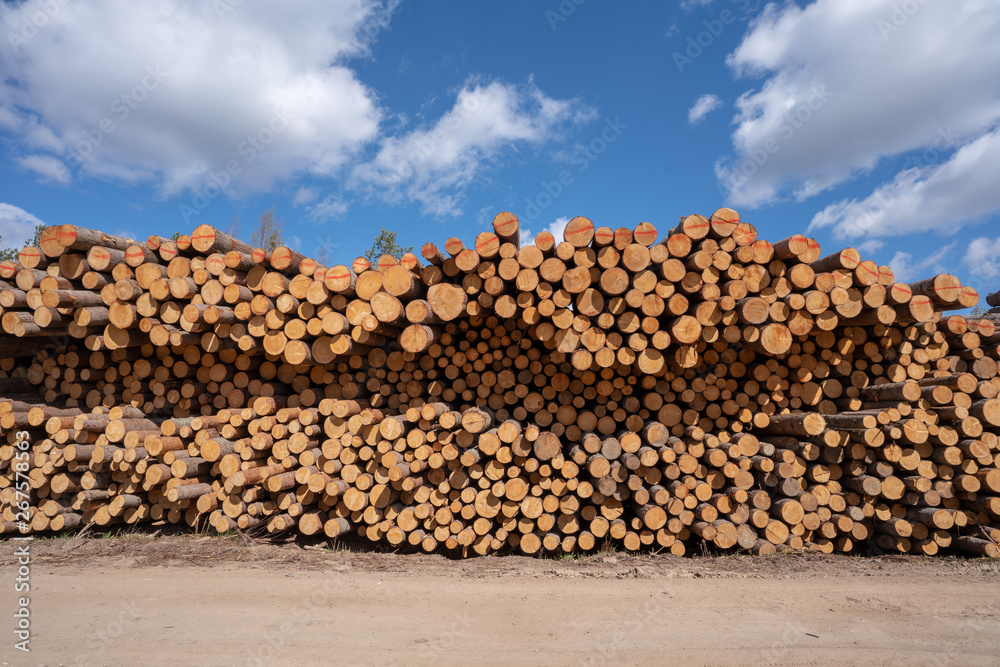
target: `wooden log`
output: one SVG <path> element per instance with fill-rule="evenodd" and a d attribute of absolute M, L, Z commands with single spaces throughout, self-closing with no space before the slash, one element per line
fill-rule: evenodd
<path fill-rule="evenodd" d="M 785 435 L 814 436 L 821 434 L 826 428 L 826 423 L 823 417 L 816 413 L 799 413 L 793 414 L 772 415 L 764 430 L 768 433 Z"/>
<path fill-rule="evenodd" d="M 57 243 L 63 250 L 60 254 L 68 250 L 88 250 L 95 245 L 123 251 L 133 244 L 133 240 L 122 237 L 106 234 L 102 232 L 88 229 L 70 224 L 64 224 L 58 228 L 55 237 Z"/>
<path fill-rule="evenodd" d="M 399 340 L 401 347 L 406 351 L 412 353 L 419 353 L 425 351 L 440 338 L 440 330 L 423 324 L 411 324 L 401 332 Z"/>
<path fill-rule="evenodd" d="M 422 284 L 417 276 L 409 270 L 401 266 L 395 266 L 387 269 L 383 272 L 383 289 L 392 296 L 408 300 L 416 297 L 422 292 Z"/>
<path fill-rule="evenodd" d="M 935 277 L 909 284 L 912 294 L 929 297 L 935 302 L 943 304 L 950 304 L 958 301 L 961 289 L 961 283 L 955 276 L 948 274 L 940 274 Z"/>
<path fill-rule="evenodd" d="M 225 253 L 232 251 L 242 252 L 249 256 L 253 252 L 253 248 L 248 244 L 234 238 L 207 224 L 197 226 L 190 236 L 191 247 L 199 253 L 207 255 L 214 252 Z"/>
<path fill-rule="evenodd" d="M 912 401 L 919 399 L 920 395 L 920 387 L 914 380 L 907 380 L 903 382 L 881 384 L 863 388 L 861 391 L 862 397 L 868 400 L 877 401 L 897 400 Z"/>
<path fill-rule="evenodd" d="M 445 283 L 429 286 L 427 293 L 427 301 L 431 306 L 434 315 L 444 322 L 449 322 L 457 318 L 464 313 L 468 299 L 467 294 L 460 287 Z"/>
<path fill-rule="evenodd" d="M 809 242 L 807 238 L 800 234 L 796 234 L 773 244 L 773 257 L 779 260 L 791 260 L 796 259 L 807 252 L 809 248 Z"/>
<path fill-rule="evenodd" d="M 916 292 L 850 249 L 821 258 L 815 239 L 792 237 L 772 246 L 728 208 L 707 217 L 689 216 L 659 244 L 653 225 L 590 229 L 579 219 L 561 244 L 545 233 L 523 249 L 507 215 L 468 248 L 455 238 L 425 266 L 388 259 L 327 270 L 305 256 L 278 271 L 271 255 L 236 250 L 199 255 L 195 238 L 143 243 L 134 273 L 122 249 L 54 250 L 59 263 L 30 258 L 0 267 L 21 285 L 0 285 L 3 327 L 23 339 L 0 349 L 0 392 L 37 390 L 62 408 L 39 408 L 34 397 L 15 394 L 0 402 L 0 427 L 39 429 L 29 479 L 38 496 L 32 530 L 86 522 L 196 521 L 207 514 L 212 526 L 337 535 L 350 531 L 396 548 L 478 555 L 506 548 L 532 553 L 594 548 L 605 539 L 631 550 L 655 545 L 681 554 L 708 542 L 716 549 L 850 551 L 872 545 L 893 550 L 989 552 L 965 527 L 975 515 L 986 537 L 1000 538 L 989 517 L 1000 517 L 998 342 L 992 321 L 940 316 L 973 297 L 962 287 L 953 301 L 916 282 Z M 13 453 L 0 446 L 0 486 Z"/>
<path fill-rule="evenodd" d="M 301 264 L 306 258 L 301 254 L 285 246 L 279 246 L 270 252 L 269 262 L 272 268 L 278 271 L 287 272 L 298 272 Z"/>
<path fill-rule="evenodd" d="M 674 233 L 680 232 L 689 238 L 696 240 L 705 238 L 709 233 L 711 225 L 708 219 L 699 214 L 694 214 L 682 218 L 679 227 L 674 230 Z"/>
<path fill-rule="evenodd" d="M 519 222 L 517 218 L 514 214 L 507 212 L 501 212 L 494 217 L 493 224 L 494 233 L 501 241 L 514 244 L 515 246 L 520 247 L 520 237 Z"/>
<path fill-rule="evenodd" d="M 563 234 L 565 241 L 577 248 L 582 248 L 590 245 L 594 237 L 594 224 L 587 218 L 580 216 L 576 216 L 569 221 L 564 229 Z"/>

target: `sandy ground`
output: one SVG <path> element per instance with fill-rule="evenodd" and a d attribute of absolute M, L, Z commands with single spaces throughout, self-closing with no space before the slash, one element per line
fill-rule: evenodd
<path fill-rule="evenodd" d="M 457 561 L 434 556 L 336 551 L 218 538 L 128 536 L 121 538 L 34 541 L 31 546 L 31 654 L 13 650 L 14 543 L 0 542 L 0 624 L 0 661 L 4 665 L 297 665 L 350 664 L 577 665 L 581 664 L 956 665 L 1000 664 L 1000 563 L 981 560 L 828 557 L 822 556 L 687 558 L 609 554 L 562 560 L 497 557 Z"/>

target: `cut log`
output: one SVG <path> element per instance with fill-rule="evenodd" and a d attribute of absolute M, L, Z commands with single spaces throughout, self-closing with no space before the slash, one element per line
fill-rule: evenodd
<path fill-rule="evenodd" d="M 0 426 L 9 437 L 0 451 L 0 526 L 15 526 L 18 441 L 27 433 L 30 532 L 85 525 L 157 523 L 336 537 L 349 533 L 393 549 L 466 555 L 591 551 L 606 543 L 630 550 L 659 547 L 675 554 L 741 548 L 757 554 L 798 551 L 998 554 L 1000 506 L 1000 341 L 994 319 L 943 315 L 973 305 L 979 293 L 947 274 L 907 284 L 850 248 L 822 256 L 817 240 L 797 234 L 771 245 L 734 210 L 722 208 L 708 216 L 688 215 L 661 240 L 649 221 L 615 228 L 576 216 L 558 240 L 546 231 L 521 248 L 517 216 L 499 213 L 492 228 L 404 255 L 331 267 L 284 248 L 257 250 L 206 225 L 173 241 L 155 235 L 141 243 L 71 226 L 43 230 L 40 253 L 30 247 L 0 266 Z"/>

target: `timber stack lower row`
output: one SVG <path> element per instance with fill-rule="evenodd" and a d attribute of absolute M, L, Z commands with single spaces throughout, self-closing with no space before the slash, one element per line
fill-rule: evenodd
<path fill-rule="evenodd" d="M 166 522 L 256 534 L 355 535 L 404 550 L 457 554 L 587 552 L 608 545 L 682 554 L 703 548 L 769 553 L 806 549 L 826 552 L 1000 555 L 1000 333 L 1000 291 L 986 298 L 994 311 L 976 320 L 944 313 L 977 305 L 978 294 L 947 273 L 907 284 L 851 248 L 823 256 L 816 240 L 797 235 L 770 244 L 729 208 L 709 216 L 689 215 L 661 238 L 651 223 L 616 230 L 574 217 L 559 240 L 544 232 L 523 246 L 516 216 L 502 212 L 468 247 L 457 237 L 401 257 L 327 267 L 282 246 L 266 254 L 205 224 L 174 241 L 155 236 L 142 243 L 71 225 L 51 227 L 14 262 L 0 262 L 0 533 L 7 535 Z"/>

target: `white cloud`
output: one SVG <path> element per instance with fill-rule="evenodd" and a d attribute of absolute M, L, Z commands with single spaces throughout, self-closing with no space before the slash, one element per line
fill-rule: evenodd
<path fill-rule="evenodd" d="M 989 278 L 1000 276 L 1000 237 L 993 239 L 981 237 L 973 240 L 968 247 L 964 258 L 964 262 L 970 273 Z"/>
<path fill-rule="evenodd" d="M 46 225 L 39 218 L 16 206 L 0 202 L 0 232 L 1 242 L 5 247 L 22 248 L 24 241 L 33 238 L 35 227 L 39 225 Z"/>
<path fill-rule="evenodd" d="M 834 235 L 839 238 L 891 236 L 930 231 L 946 234 L 954 233 L 963 226 L 1000 211 L 1000 193 L 996 176 L 1000 171 L 1000 128 L 984 135 L 962 147 L 949 160 L 938 166 L 908 169 L 899 173 L 893 181 L 882 185 L 864 199 L 843 200 L 830 205 L 815 215 L 808 229 L 833 227 Z"/>
<path fill-rule="evenodd" d="M 535 234 L 531 232 L 531 230 L 527 228 L 521 227 L 519 230 L 519 238 L 520 246 L 523 247 L 534 243 Z"/>
<path fill-rule="evenodd" d="M 691 11 L 700 7 L 706 6 L 712 3 L 713 0 L 682 0 L 680 3 L 680 7 L 686 11 Z"/>
<path fill-rule="evenodd" d="M 322 222 L 342 217 L 350 207 L 341 197 L 330 195 L 315 205 L 307 208 L 308 215 L 314 220 L 318 222 Z"/>
<path fill-rule="evenodd" d="M 915 262 L 912 255 L 898 250 L 888 264 L 894 273 L 896 281 L 905 283 L 942 273 L 946 273 L 949 269 L 941 263 L 945 255 L 949 253 L 956 244 L 954 242 L 939 249 L 924 259 Z"/>
<path fill-rule="evenodd" d="M 368 143 L 375 140 L 383 113 L 374 95 L 345 63 L 366 55 L 369 43 L 387 23 L 393 8 L 371 0 L 296 0 L 279 4 L 256 0 L 233 3 L 193 3 L 171 0 L 150 3 L 119 0 L 58 3 L 58 9 L 28 42 L 0 39 L 0 126 L 14 134 L 25 150 L 50 152 L 63 160 L 79 152 L 81 174 L 130 183 L 153 182 L 166 197 L 204 184 L 210 172 L 221 172 L 231 160 L 241 168 L 232 191 L 267 189 L 279 180 L 303 173 L 324 176 L 335 174 Z M 39 2 L 0 3 L 0 29 L 17 35 L 40 9 Z"/>
<path fill-rule="evenodd" d="M 709 113 L 721 107 L 723 102 L 716 96 L 712 94 L 704 94 L 698 98 L 689 111 L 688 119 L 690 124 L 697 124 Z"/>
<path fill-rule="evenodd" d="M 856 249 L 864 256 L 873 254 L 879 251 L 883 247 L 885 246 L 885 242 L 878 239 L 869 239 L 857 245 Z"/>
<path fill-rule="evenodd" d="M 488 205 L 481 208 L 478 212 L 475 217 L 478 225 L 483 226 L 491 225 L 496 213 L 496 209 L 491 205 Z"/>
<path fill-rule="evenodd" d="M 42 125 L 34 114 L 17 112 L 12 107 L 4 105 L 0 100 L 0 129 L 5 130 L 20 136 L 25 144 L 36 149 L 59 153 L 63 152 L 64 145 L 48 127 Z M 0 95 L 4 91 L 0 86 Z"/>
<path fill-rule="evenodd" d="M 468 80 L 458 93 L 454 106 L 432 126 L 383 140 L 375 158 L 353 170 L 351 182 L 353 187 L 375 193 L 393 202 L 410 201 L 419 203 L 426 215 L 453 216 L 461 213 L 461 190 L 488 167 L 497 162 L 505 153 L 517 150 L 519 146 L 538 146 L 557 138 L 561 129 L 568 124 L 587 122 L 595 117 L 594 111 L 575 100 L 558 100 L 547 96 L 530 82 L 523 86 L 502 83 Z"/>
<path fill-rule="evenodd" d="M 46 180 L 61 184 L 69 183 L 71 179 L 69 171 L 63 162 L 57 158 L 47 155 L 40 155 L 36 154 L 16 159 L 17 163 L 23 167 L 35 172 L 41 176 Z"/>
<path fill-rule="evenodd" d="M 801 201 L 874 167 L 882 158 L 932 146 L 943 133 L 955 137 L 952 149 L 981 134 L 1000 119 L 1000 88 L 982 82 L 995 80 L 1000 67 L 1000 42 L 994 38 L 1000 27 L 1000 3 L 982 0 L 901 3 L 896 0 L 819 0 L 801 8 L 797 3 L 769 4 L 751 25 L 741 44 L 727 59 L 737 76 L 765 76 L 761 86 L 747 91 L 737 101 L 736 128 L 732 136 L 735 156 L 716 165 L 717 176 L 729 192 L 732 205 L 755 207 L 790 194 Z M 902 5 L 912 6 L 915 11 L 903 12 Z"/>
<path fill-rule="evenodd" d="M 559 217 L 544 230 L 552 234 L 555 238 L 557 243 L 564 241 L 564 231 L 570 219 L 569 217 Z"/>
<path fill-rule="evenodd" d="M 546 227 L 543 231 L 547 231 L 553 235 L 557 244 L 564 240 L 563 234 L 566 227 L 571 218 L 563 216 L 558 218 Z M 530 229 L 521 227 L 520 232 L 520 245 L 523 246 L 533 243 L 536 236 Z"/>
<path fill-rule="evenodd" d="M 317 188 L 309 187 L 300 187 L 295 193 L 292 200 L 292 204 L 296 207 L 311 203 L 317 200 L 319 196 L 319 191 Z"/>

